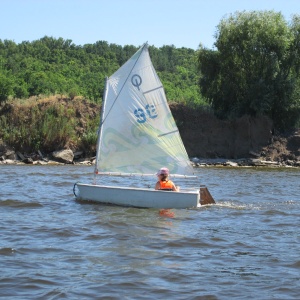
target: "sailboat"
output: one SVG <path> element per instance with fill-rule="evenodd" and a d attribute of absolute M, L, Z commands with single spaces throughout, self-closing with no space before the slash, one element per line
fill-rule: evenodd
<path fill-rule="evenodd" d="M 96 151 L 96 158 L 94 174 L 94 182 L 90 184 L 80 183 L 75 183 L 73 191 L 77 199 L 117 205 L 147 208 L 188 208 L 199 207 L 201 203 L 200 194 L 212 198 L 208 202 L 215 203 L 205 186 L 200 193 L 199 187 L 187 190 L 182 189 L 178 192 L 155 190 L 156 174 L 159 169 L 163 167 L 169 168 L 171 178 L 195 178 L 192 167 L 175 122 L 168 105 L 163 86 L 157 74 L 151 61 L 147 43 L 145 43 L 133 56 L 112 75 L 106 79 L 101 114 Z M 137 176 L 141 179 L 151 175 L 153 179 L 153 187 L 138 187 L 100 184 L 96 182 L 99 175 L 106 177 L 104 182 L 111 181 L 110 176 Z"/>

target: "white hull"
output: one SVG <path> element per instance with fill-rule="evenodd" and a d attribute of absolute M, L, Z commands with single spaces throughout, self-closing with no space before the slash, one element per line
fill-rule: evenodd
<path fill-rule="evenodd" d="M 200 194 L 198 190 L 177 192 L 169 191 L 160 191 L 152 189 L 138 188 L 122 187 L 104 186 L 100 185 L 84 184 L 77 183 L 76 185 L 80 193 L 75 197 L 79 200 L 85 200 L 108 204 L 146 208 L 191 208 L 200 206 Z"/>

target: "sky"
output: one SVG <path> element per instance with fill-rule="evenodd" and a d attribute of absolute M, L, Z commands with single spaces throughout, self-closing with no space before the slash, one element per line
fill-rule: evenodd
<path fill-rule="evenodd" d="M 222 19 L 237 11 L 272 10 L 282 13 L 285 19 L 289 22 L 293 14 L 300 14 L 300 0 L 0 0 L 0 40 L 11 40 L 17 43 L 36 40 L 46 36 L 71 40 L 76 45 L 92 44 L 98 41 L 106 41 L 110 44 L 140 46 L 146 42 L 156 47 L 161 47 L 165 45 L 173 45 L 177 48 L 185 47 L 197 50 L 200 44 L 207 48 L 213 48 L 217 26 Z"/>

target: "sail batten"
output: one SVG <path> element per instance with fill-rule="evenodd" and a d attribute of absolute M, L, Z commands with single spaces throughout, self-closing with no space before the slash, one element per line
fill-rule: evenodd
<path fill-rule="evenodd" d="M 146 43 L 122 66 L 112 75 L 107 79 L 106 96 L 104 103 L 100 137 L 96 151 L 102 153 L 96 157 L 96 168 L 97 172 L 120 173 L 154 174 L 157 170 L 163 166 L 169 167 L 171 173 L 176 174 L 188 175 L 193 173 L 188 157 L 175 122 L 168 105 L 162 84 L 154 68 L 150 58 Z"/>
<path fill-rule="evenodd" d="M 146 91 L 143 93 L 144 95 L 148 93 L 150 93 L 156 90 L 164 88 L 162 87 L 164 86 L 160 86 L 158 87 L 148 91 Z"/>
<path fill-rule="evenodd" d="M 158 135 L 158 137 L 162 137 L 173 133 L 178 132 L 178 129 L 170 132 L 169 132 Z"/>

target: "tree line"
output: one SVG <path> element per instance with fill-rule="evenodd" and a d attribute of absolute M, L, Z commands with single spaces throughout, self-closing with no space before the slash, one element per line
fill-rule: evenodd
<path fill-rule="evenodd" d="M 276 128 L 282 130 L 295 126 L 300 127 L 300 15 L 294 15 L 288 23 L 280 12 L 268 11 L 235 12 L 222 19 L 216 29 L 214 49 L 208 49 L 200 45 L 198 50 L 168 46 L 157 48 L 150 45 L 149 50 L 154 66 L 163 82 L 168 100 L 184 103 L 197 109 L 202 108 L 212 109 L 219 118 L 234 118 L 244 115 L 267 115 L 273 120 Z M 26 41 L 18 44 L 9 40 L 0 40 L 0 104 L 10 100 L 38 95 L 66 94 L 72 99 L 79 95 L 99 104 L 102 98 L 105 77 L 110 76 L 139 48 L 131 45 L 121 46 L 98 40 L 95 44 L 76 45 L 70 40 L 45 36 L 38 40 L 30 42 Z"/>
<path fill-rule="evenodd" d="M 83 96 L 97 103 L 101 102 L 104 86 L 104 79 L 113 73 L 137 51 L 138 47 L 127 45 L 123 47 L 115 44 L 109 44 L 105 41 L 98 41 L 94 44 L 76 45 L 70 40 L 45 36 L 38 40 L 31 42 L 25 41 L 19 44 L 9 40 L 0 41 L 0 102 L 4 102 L 11 98 L 26 98 L 37 95 L 65 94 L 71 97 L 78 96 Z M 187 48 L 177 48 L 173 46 L 165 46 L 158 48 L 150 45 L 149 50 L 153 62 L 163 82 L 169 100 L 193 103 L 205 102 L 199 96 L 199 91 L 196 62 L 195 51 Z"/>

